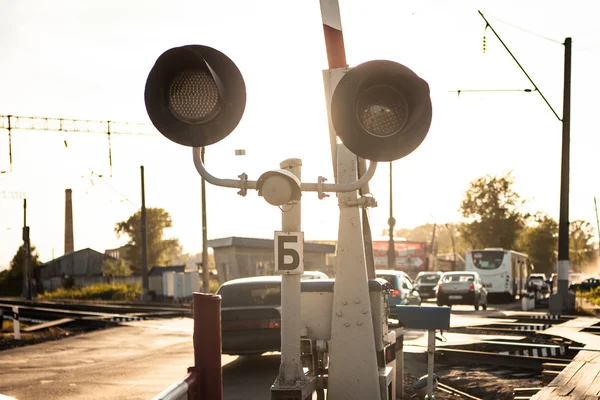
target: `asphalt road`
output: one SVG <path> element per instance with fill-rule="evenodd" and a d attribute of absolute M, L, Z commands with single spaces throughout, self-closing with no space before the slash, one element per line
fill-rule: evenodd
<path fill-rule="evenodd" d="M 71 338 L 0 352 L 0 394 L 11 396 L 21 400 L 38 399 L 149 399 L 186 375 L 187 367 L 193 365 L 193 346 L 192 342 L 193 320 L 188 318 L 132 322 L 120 327 L 78 335 Z M 222 356 L 223 370 L 224 400 L 232 400 L 269 398 L 270 388 L 278 372 L 280 359 L 278 353 L 259 357 L 240 357 Z M 495 305 L 487 311 L 474 312 L 472 307 L 461 306 L 453 307 L 452 325 L 464 323 L 476 316 L 481 317 L 494 311 Z M 415 339 L 423 334 L 415 334 Z"/>

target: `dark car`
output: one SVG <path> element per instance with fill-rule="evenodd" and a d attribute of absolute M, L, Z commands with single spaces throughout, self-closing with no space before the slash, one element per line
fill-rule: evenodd
<path fill-rule="evenodd" d="M 234 355 L 249 354 L 259 354 L 270 351 L 280 351 L 280 334 L 281 280 L 280 276 L 263 276 L 237 279 L 225 282 L 216 293 L 221 296 L 222 348 L 222 353 Z"/>
<path fill-rule="evenodd" d="M 416 289 L 419 293 L 421 299 L 436 298 L 436 289 L 440 278 L 443 272 L 435 271 L 430 272 L 420 272 L 415 279 L 414 284 Z"/>
<path fill-rule="evenodd" d="M 596 278 L 589 278 L 579 283 L 572 284 L 569 286 L 569 290 L 576 291 L 587 291 L 600 287 L 600 279 Z"/>
<path fill-rule="evenodd" d="M 280 350 L 281 337 L 281 318 L 280 314 L 281 304 L 281 276 L 259 276 L 231 280 L 223 283 L 216 293 L 221 296 L 222 346 L 222 353 L 231 355 L 254 354 Z M 302 281 L 314 281 L 327 279 L 327 275 L 317 271 L 306 271 L 301 277 Z"/>
<path fill-rule="evenodd" d="M 483 311 L 487 309 L 488 300 L 487 299 L 487 291 L 477 272 L 470 272 L 463 271 L 459 272 L 445 272 L 440 279 L 437 290 L 437 305 L 442 306 L 446 305 L 450 306 L 455 305 L 473 305 L 476 311 L 482 306 Z"/>
<path fill-rule="evenodd" d="M 405 272 L 394 270 L 376 270 L 376 277 L 384 279 L 390 283 L 392 287 L 392 291 L 389 296 L 390 316 L 392 318 L 398 318 L 395 312 L 396 306 L 403 305 L 421 305 L 421 299 L 418 292 L 414 288 L 409 276 Z"/>

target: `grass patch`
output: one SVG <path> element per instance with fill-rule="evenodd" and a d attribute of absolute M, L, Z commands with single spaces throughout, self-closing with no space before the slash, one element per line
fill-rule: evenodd
<path fill-rule="evenodd" d="M 588 301 L 590 303 L 596 306 L 600 306 L 600 287 L 589 291 L 579 291 L 578 290 L 577 295 L 582 297 Z"/>
<path fill-rule="evenodd" d="M 140 284 L 136 283 L 125 283 L 121 284 L 99 284 L 82 287 L 77 287 L 69 289 L 61 288 L 39 295 L 38 298 L 47 300 L 54 299 L 66 299 L 105 300 L 134 301 L 140 299 L 142 292 L 142 288 Z"/>

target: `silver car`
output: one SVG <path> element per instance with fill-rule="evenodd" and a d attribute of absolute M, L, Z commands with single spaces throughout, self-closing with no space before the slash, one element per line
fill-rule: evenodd
<path fill-rule="evenodd" d="M 436 291 L 437 306 L 442 306 L 446 305 L 450 306 L 455 305 L 473 305 L 476 311 L 481 308 L 486 311 L 488 303 L 487 296 L 488 292 L 479 275 L 478 272 L 454 271 L 443 273 L 439 281 Z"/>

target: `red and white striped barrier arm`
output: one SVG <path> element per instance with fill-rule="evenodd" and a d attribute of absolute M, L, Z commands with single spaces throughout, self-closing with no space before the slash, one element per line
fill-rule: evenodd
<path fill-rule="evenodd" d="M 326 46 L 329 68 L 342 68 L 347 66 L 342 29 L 340 10 L 338 0 L 320 0 L 321 12 Z"/>

